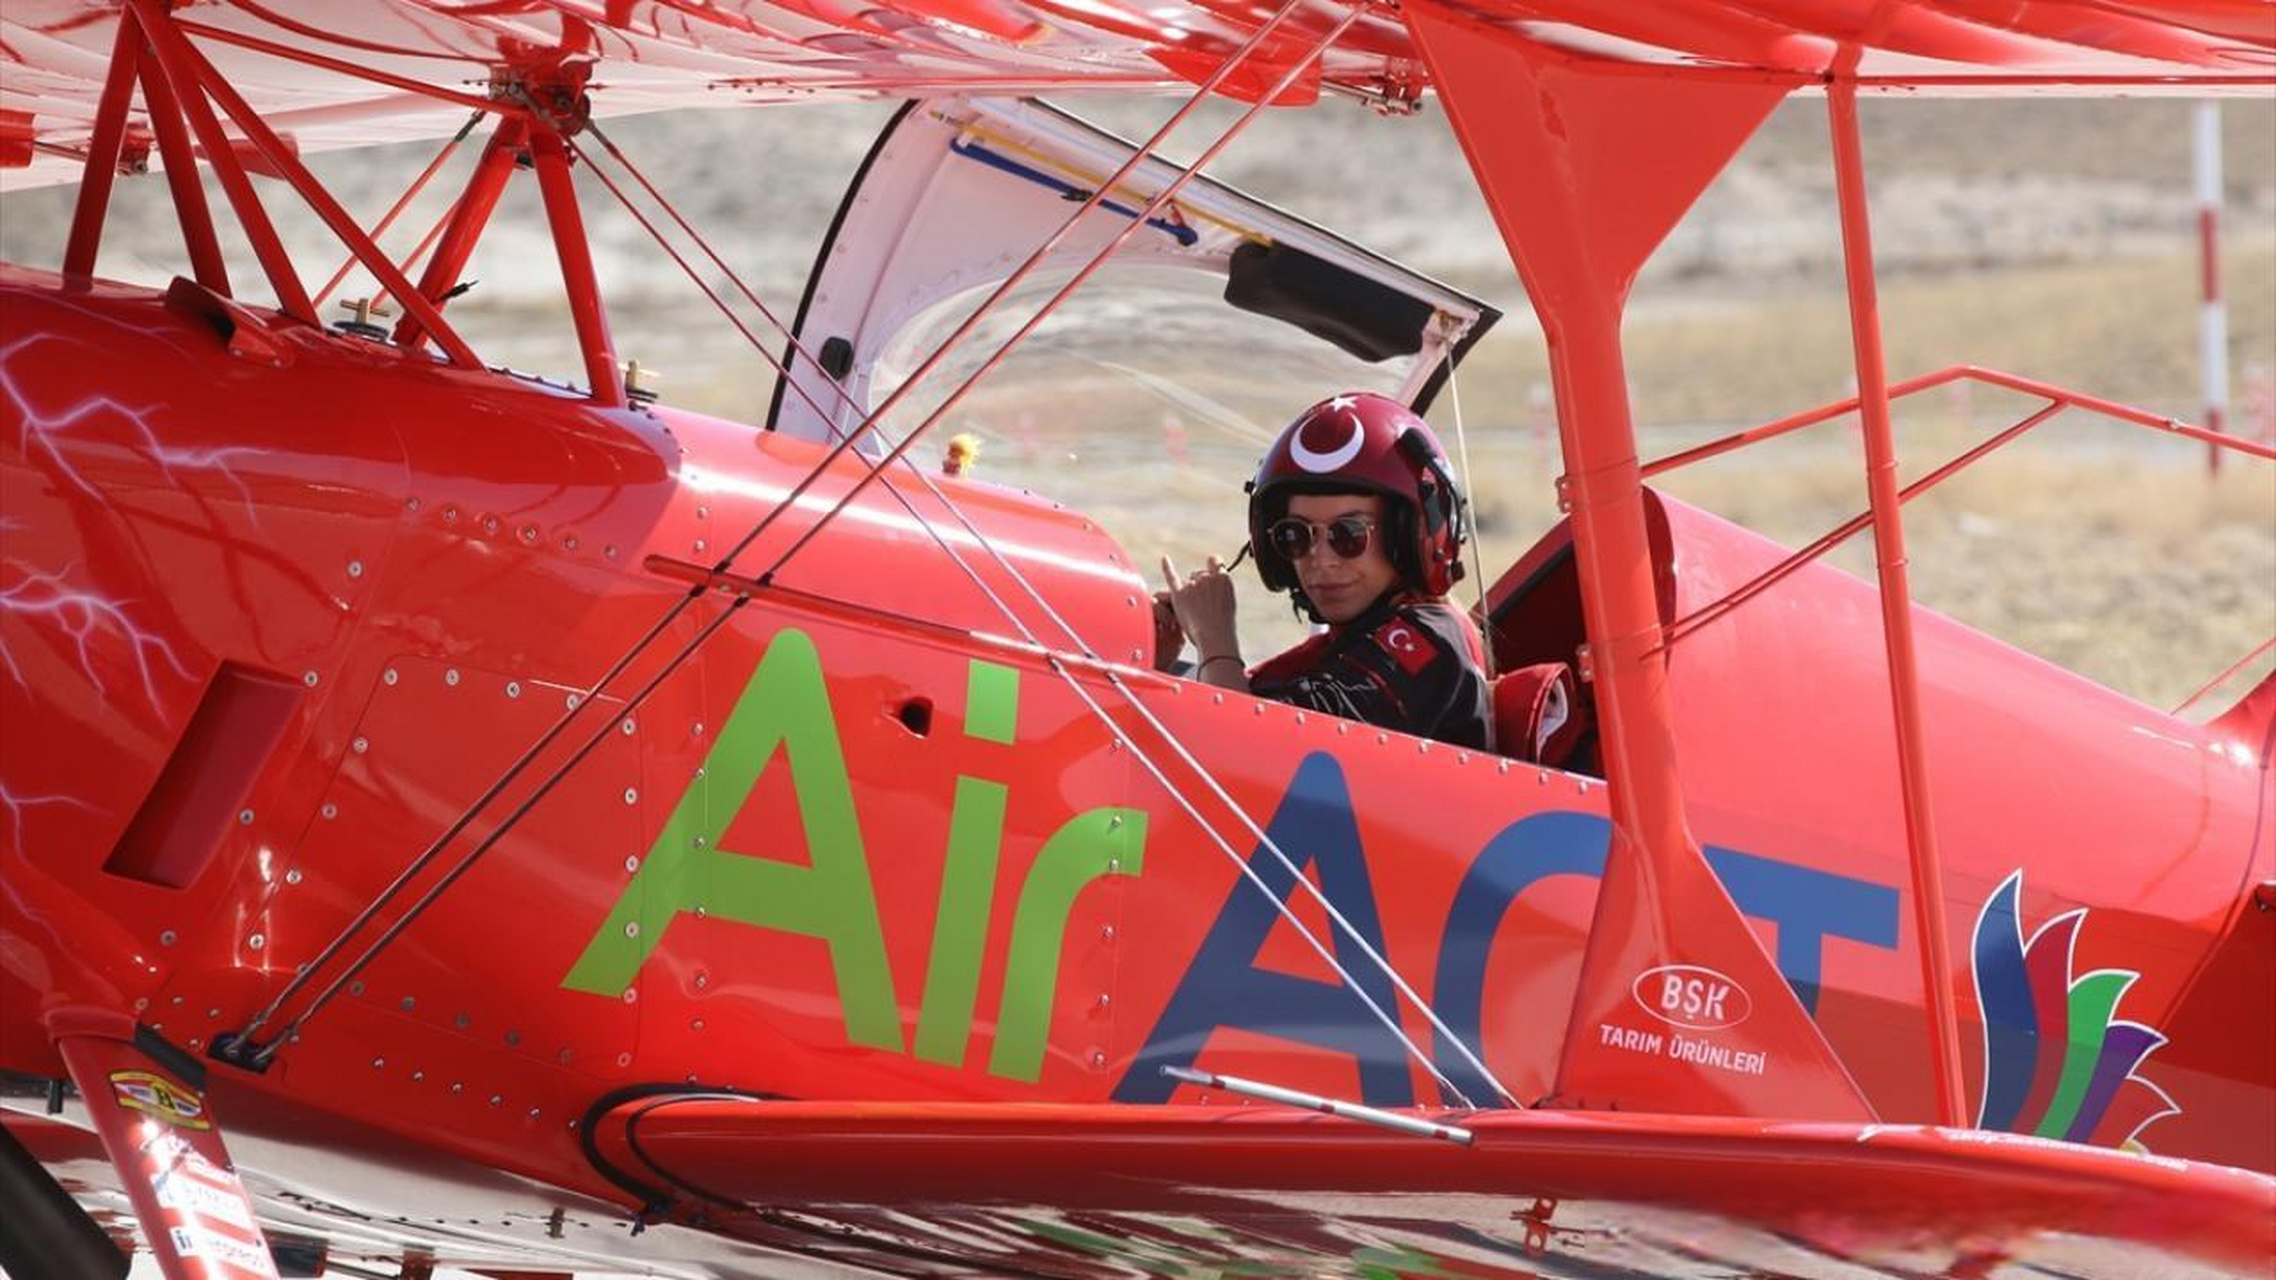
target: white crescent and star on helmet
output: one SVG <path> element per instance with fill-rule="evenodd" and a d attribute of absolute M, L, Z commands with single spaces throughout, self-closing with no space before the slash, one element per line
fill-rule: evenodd
<path fill-rule="evenodd" d="M 1345 412 L 1344 417 L 1349 424 L 1349 434 L 1342 443 L 1329 450 L 1313 450 L 1304 441 L 1314 423 L 1309 417 L 1291 436 L 1289 441 L 1291 458 L 1298 466 L 1311 473 L 1318 474 L 1333 472 L 1352 461 L 1359 453 L 1365 442 L 1364 424 L 1356 413 Z M 1332 414 L 1339 410 L 1348 410 L 1353 400 L 1350 396 L 1339 396 L 1324 408 Z"/>

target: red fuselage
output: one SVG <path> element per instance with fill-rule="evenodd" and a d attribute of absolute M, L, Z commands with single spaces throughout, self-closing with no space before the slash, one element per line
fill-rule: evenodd
<path fill-rule="evenodd" d="M 697 601 L 411 887 L 427 888 L 592 733 L 596 746 L 257 1076 L 216 1067 L 247 1131 L 331 1116 L 560 1184 L 601 1191 L 572 1124 L 614 1089 L 689 1081 L 799 1099 L 1168 1100 L 1162 1065 L 1194 1066 L 1392 1107 L 1452 1100 L 1239 870 L 1245 862 L 1452 1084 L 1483 1103 L 1492 1089 L 1450 1031 L 1521 1101 L 1550 1092 L 1607 836 L 1603 784 L 1150 674 L 1148 596 L 1126 553 L 1088 521 L 1038 497 L 945 480 L 968 527 L 915 485 L 871 486 L 683 662 L 671 657 L 729 607 L 724 594 Z M 709 566 L 764 520 L 823 454 L 817 447 L 670 410 L 601 410 L 559 389 L 286 324 L 232 337 L 191 299 L 0 272 L 0 800 L 0 1068 L 60 1075 L 44 1020 L 72 1006 L 128 1012 L 195 1053 L 248 1020 L 688 591 L 661 560 Z M 1919 620 L 1970 1097 L 1989 1126 L 2276 1169 L 2276 1033 L 2264 1014 L 2276 916 L 2250 904 L 2275 871 L 2264 743 L 2171 720 L 1924 612 Z M 1824 568 L 1805 571 L 1685 645 L 1669 665 L 1692 822 L 1716 870 L 1883 1119 L 1927 1118 L 1926 1041 L 1871 590 Z M 1634 1024 L 1602 1031 L 1653 1069 L 1736 1079 L 1761 1069 L 1702 1037 L 1765 999 L 1703 972 L 1637 974 Z M 1655 504 L 1663 612 L 1688 613 L 1776 559 L 1777 548 L 1699 512 Z M 1505 577 L 1502 633 L 1567 658 L 1581 626 L 1561 532 Z M 770 568 L 861 473 L 846 458 L 736 559 L 739 574 Z M 1263 846 L 1262 831 L 1340 908 L 1342 931 Z M 1437 1011 L 1441 1031 L 1398 996 L 1371 948 Z M 1076 645 L 1026 593 L 1023 578 L 1082 639 Z"/>

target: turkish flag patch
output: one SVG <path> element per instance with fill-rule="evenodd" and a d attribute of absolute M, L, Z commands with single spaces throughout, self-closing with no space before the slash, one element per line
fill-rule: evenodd
<path fill-rule="evenodd" d="M 1377 645 L 1393 657 L 1400 667 L 1410 675 L 1416 675 L 1429 665 L 1435 656 L 1435 647 L 1413 623 L 1396 618 L 1373 631 L 1372 637 Z"/>

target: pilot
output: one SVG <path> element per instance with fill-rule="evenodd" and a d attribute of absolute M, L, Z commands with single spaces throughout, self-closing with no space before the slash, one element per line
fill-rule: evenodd
<path fill-rule="evenodd" d="M 1297 610 L 1326 629 L 1251 669 L 1241 658 L 1232 579 L 1215 557 L 1182 581 L 1166 556 L 1161 561 L 1167 589 L 1157 595 L 1157 665 L 1168 671 L 1183 639 L 1198 651 L 1193 676 L 1207 683 L 1452 744 L 1482 749 L 1488 741 L 1489 696 L 1479 635 L 1444 595 L 1461 575 L 1463 504 L 1433 433 L 1420 417 L 1394 399 L 1354 392 L 1317 403 L 1281 432 L 1249 486 L 1249 545 L 1266 588 L 1290 593 Z"/>

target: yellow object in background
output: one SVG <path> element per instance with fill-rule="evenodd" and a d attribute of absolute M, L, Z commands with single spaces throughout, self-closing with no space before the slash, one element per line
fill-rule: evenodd
<path fill-rule="evenodd" d="M 959 433 L 950 439 L 943 465 L 943 473 L 954 478 L 968 474 L 977 460 L 980 450 L 980 443 L 977 437 L 970 433 Z"/>

